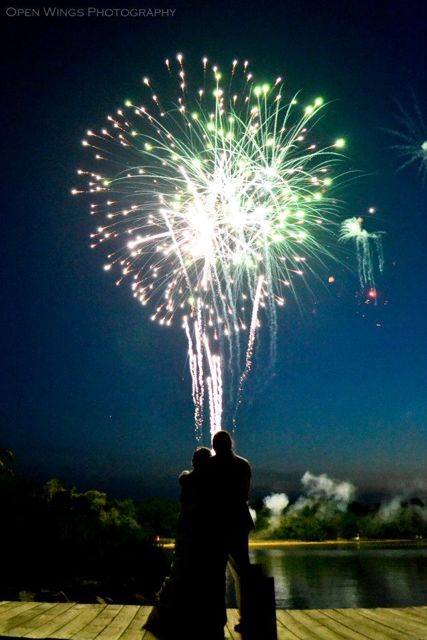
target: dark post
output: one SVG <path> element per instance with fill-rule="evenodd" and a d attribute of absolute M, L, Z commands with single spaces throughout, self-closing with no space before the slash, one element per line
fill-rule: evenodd
<path fill-rule="evenodd" d="M 259 564 L 251 564 L 247 575 L 245 589 L 245 597 L 242 601 L 242 618 L 246 623 L 242 635 L 243 640 L 277 640 L 276 612 L 275 601 L 274 578 L 265 576 L 263 572 L 263 567 Z"/>

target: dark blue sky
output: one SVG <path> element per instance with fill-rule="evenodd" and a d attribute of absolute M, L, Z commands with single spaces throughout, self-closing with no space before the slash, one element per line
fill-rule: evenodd
<path fill-rule="evenodd" d="M 163 76 L 163 60 L 182 50 L 190 66 L 197 65 L 204 54 L 224 65 L 236 58 L 249 58 L 258 77 L 269 80 L 283 73 L 292 89 L 333 101 L 323 127 L 348 139 L 349 166 L 364 174 L 341 190 L 348 216 L 359 215 L 370 206 L 377 207 L 378 228 L 384 229 L 385 271 L 378 282 L 379 303 L 376 307 L 361 305 L 356 274 L 342 273 L 336 290 L 320 291 L 315 309 L 307 303 L 303 315 L 292 301 L 279 315 L 279 355 L 274 378 L 258 394 L 256 371 L 248 388 L 236 435 L 238 450 L 253 462 L 256 485 L 281 490 L 294 489 L 305 470 L 351 480 L 364 490 L 403 490 L 404 486 L 427 484 L 427 420 L 426 189 L 414 166 L 396 174 L 400 160 L 389 147 L 396 141 L 383 128 L 397 129 L 397 101 L 411 112 L 414 108 L 412 91 L 426 117 L 427 60 L 426 9 L 423 0 L 284 0 L 280 3 L 224 2 L 170 2 L 176 14 L 168 18 L 83 18 L 9 17 L 1 9 L 5 70 L 2 127 L 2 330 L 0 334 L 4 377 L 1 387 L 0 445 L 14 449 L 20 470 L 126 494 L 173 493 L 176 473 L 188 464 L 194 445 L 192 407 L 184 336 L 179 328 L 163 329 L 148 322 L 148 312 L 131 299 L 127 286 L 115 288 L 111 275 L 102 271 L 103 257 L 88 248 L 93 220 L 87 215 L 87 203 L 69 196 L 76 183 L 75 170 L 86 158 L 79 142 L 87 128 L 101 125 L 106 114 L 128 97 L 142 95 L 141 76 Z M 114 7 L 131 7 L 135 3 L 113 3 Z"/>

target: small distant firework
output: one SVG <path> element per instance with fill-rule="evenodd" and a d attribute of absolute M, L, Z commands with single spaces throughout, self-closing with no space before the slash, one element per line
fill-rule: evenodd
<path fill-rule="evenodd" d="M 400 143 L 392 146 L 404 160 L 403 164 L 397 169 L 399 171 L 414 163 L 418 165 L 418 170 L 421 175 L 424 185 L 427 175 L 427 123 L 425 114 L 423 114 L 414 95 L 412 97 L 413 106 L 410 111 L 405 110 L 399 103 L 396 118 L 400 125 L 400 129 L 386 130 L 390 133 L 400 139 Z"/>
<path fill-rule="evenodd" d="M 356 246 L 359 280 L 362 288 L 369 288 L 369 297 L 376 298 L 370 293 L 375 291 L 374 257 L 373 253 L 376 253 L 379 271 L 382 272 L 384 267 L 384 261 L 382 245 L 382 236 L 384 232 L 369 232 L 362 227 L 363 221 L 363 217 L 353 217 L 344 221 L 341 225 L 339 239 L 342 241 L 354 241 Z"/>
<path fill-rule="evenodd" d="M 148 77 L 142 78 L 147 95 L 145 101 L 127 100 L 100 131 L 90 130 L 81 144 L 91 150 L 98 167 L 77 172 L 87 178 L 87 188 L 73 189 L 73 193 L 89 192 L 98 199 L 91 204 L 91 213 L 106 218 L 92 235 L 92 248 L 109 241 L 115 246 L 103 268 L 120 271 L 116 284 L 128 278 L 135 299 L 152 306 L 151 320 L 169 326 L 178 315 L 187 337 L 195 416 L 196 434 L 200 437 L 207 403 L 209 408 L 211 434 L 222 428 L 226 403 L 232 416 L 252 366 L 255 340 L 263 318 L 268 326 L 270 356 L 274 359 L 277 327 L 276 307 L 285 305 L 285 290 L 296 295 L 297 279 L 304 281 L 307 273 L 317 275 L 326 258 L 333 258 L 329 247 L 333 244 L 338 223 L 336 202 L 327 194 L 333 183 L 332 170 L 342 158 L 343 137 L 319 147 L 312 130 L 324 105 L 320 97 L 301 108 L 294 95 L 286 97 L 281 77 L 270 84 L 255 84 L 247 62 L 234 61 L 228 75 L 203 58 L 200 82 L 193 91 L 180 53 L 174 61 L 166 60 L 167 73 L 177 79 L 172 98 L 161 98 Z M 365 268 L 363 280 L 372 281 Z M 227 386 L 222 382 L 227 372 Z"/>

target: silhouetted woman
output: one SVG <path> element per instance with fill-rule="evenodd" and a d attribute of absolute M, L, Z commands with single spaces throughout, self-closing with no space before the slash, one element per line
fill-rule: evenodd
<path fill-rule="evenodd" d="M 215 555 L 212 537 L 214 530 L 210 505 L 207 497 L 209 489 L 209 462 L 212 452 L 204 446 L 196 449 L 193 455 L 193 470 L 181 472 L 179 479 L 181 487 L 181 508 L 178 522 L 174 558 L 170 575 L 166 578 L 157 596 L 156 603 L 144 627 L 163 640 L 182 637 L 190 639 L 221 640 L 224 636 L 224 626 L 226 619 L 224 600 L 224 579 L 220 563 Z"/>

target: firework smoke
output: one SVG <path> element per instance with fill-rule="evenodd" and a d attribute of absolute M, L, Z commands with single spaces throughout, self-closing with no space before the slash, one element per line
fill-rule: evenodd
<path fill-rule="evenodd" d="M 317 476 L 306 470 L 301 480 L 306 495 L 299 498 L 297 502 L 293 505 L 293 509 L 300 510 L 309 504 L 320 503 L 324 502 L 334 505 L 338 510 L 343 511 L 347 508 L 348 504 L 354 499 L 355 493 L 355 487 L 350 482 L 331 479 L 326 473 Z"/>
<path fill-rule="evenodd" d="M 288 496 L 284 493 L 276 493 L 265 497 L 263 501 L 265 507 L 269 509 L 271 513 L 269 519 L 269 526 L 273 529 L 278 527 L 284 509 L 288 506 L 289 500 Z"/>
<path fill-rule="evenodd" d="M 264 505 L 272 511 L 261 537 L 281 535 L 293 539 L 315 540 L 353 537 L 357 540 L 361 537 L 374 538 L 412 538 L 419 539 L 427 535 L 427 506 L 421 497 L 415 497 L 412 490 L 390 497 L 375 505 L 355 501 L 356 489 L 352 483 L 333 479 L 326 474 L 314 475 L 307 471 L 301 478 L 304 492 L 295 502 L 289 505 L 285 494 L 272 494 L 264 499 Z"/>

